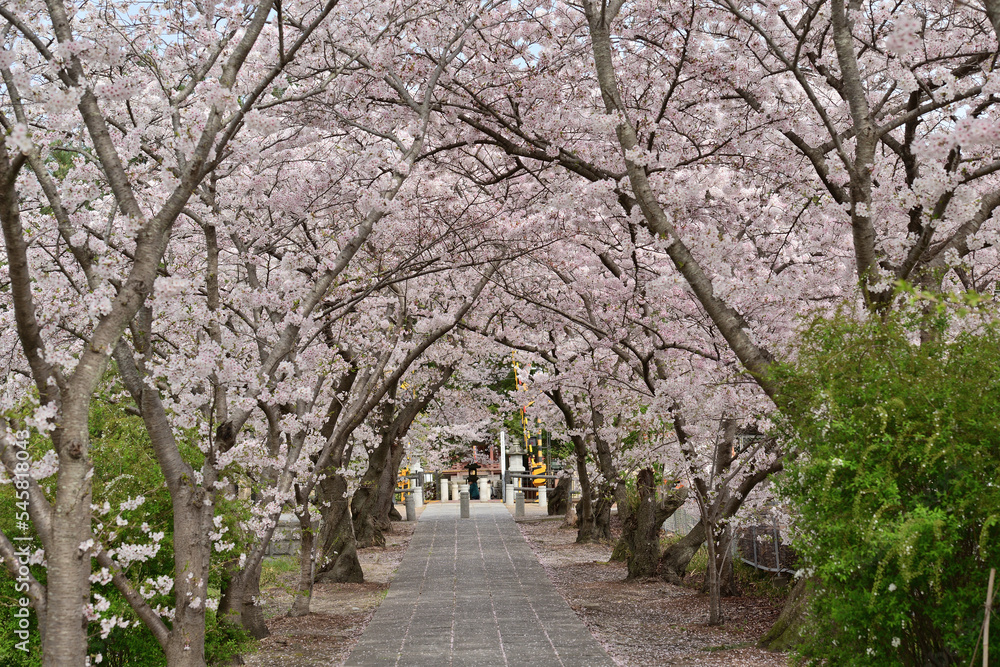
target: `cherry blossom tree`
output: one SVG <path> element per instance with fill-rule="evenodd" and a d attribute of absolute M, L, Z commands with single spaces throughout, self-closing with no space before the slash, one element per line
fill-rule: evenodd
<path fill-rule="evenodd" d="M 279 53 L 261 38 L 271 18 L 271 1 L 240 7 L 180 3 L 160 14 L 157 6 L 134 12 L 126 5 L 71 14 L 62 3 L 23 3 L 0 8 L 6 45 L 0 65 L 5 86 L 3 125 L 8 139 L 0 150 L 3 190 L 2 220 L 20 345 L 37 394 L 36 425 L 49 434 L 58 458 L 58 480 L 52 500 L 33 482 L 31 492 L 31 518 L 43 542 L 47 567 L 46 595 L 33 598 L 43 624 L 44 664 L 84 664 L 87 652 L 84 616 L 92 557 L 90 471 L 87 422 L 91 397 L 122 335 L 151 292 L 174 225 L 195 190 L 223 160 L 247 116 L 336 3 L 285 8 L 294 21 Z M 180 612 L 173 632 L 161 622 L 153 631 L 174 664 L 196 664 L 203 660 L 197 635 L 191 637 Z M 79 295 L 85 306 L 76 321 L 39 301 L 31 284 L 42 277 L 62 284 L 61 292 Z M 80 158 L 79 178 L 52 172 L 52 162 L 60 150 Z M 46 239 L 56 270 L 43 268 L 28 239 Z M 53 333 L 66 324 L 79 329 L 80 339 L 67 349 Z M 46 215 L 22 215 L 25 202 L 41 202 L 52 214 Z M 14 453 L 6 430 L 3 451 L 8 470 Z M 140 599 L 123 581 L 125 597 Z M 105 263 L 109 248 L 123 253 Z"/>

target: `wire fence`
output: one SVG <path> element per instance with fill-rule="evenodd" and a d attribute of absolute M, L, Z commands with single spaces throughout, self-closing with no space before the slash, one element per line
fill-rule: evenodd
<path fill-rule="evenodd" d="M 691 530 L 700 522 L 700 514 L 696 503 L 689 501 L 686 504 L 676 510 L 673 515 L 664 522 L 663 529 L 669 533 L 671 532 L 681 535 L 687 534 Z"/>

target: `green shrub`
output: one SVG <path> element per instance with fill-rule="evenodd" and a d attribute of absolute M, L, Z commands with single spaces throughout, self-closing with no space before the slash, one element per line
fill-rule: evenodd
<path fill-rule="evenodd" d="M 0 635 L 3 639 L 0 643 L 0 667 L 40 667 L 42 663 L 40 639 L 35 618 L 31 612 L 28 646 L 28 651 L 23 651 L 17 648 L 15 644 L 21 641 L 15 636 L 16 622 L 13 614 L 18 607 L 18 598 L 25 596 L 15 591 L 15 581 L 4 572 L 4 576 L 0 576 Z"/>
<path fill-rule="evenodd" d="M 836 665 L 881 665 L 970 664 L 982 622 L 989 569 L 1000 565 L 1000 332 L 995 324 L 959 322 L 976 333 L 948 334 L 948 322 L 938 310 L 931 319 L 894 316 L 871 324 L 841 315 L 831 320 L 817 319 L 804 335 L 796 364 L 781 370 L 788 405 L 780 426 L 793 452 L 778 487 L 794 508 L 799 534 L 793 543 L 805 566 L 821 582 L 811 608 L 812 629 L 798 653 L 803 662 Z M 993 632 L 991 649 L 1000 656 L 1000 632 Z"/>
<path fill-rule="evenodd" d="M 149 533 L 164 532 L 158 553 L 147 561 L 131 563 L 125 572 L 138 588 L 149 579 L 174 576 L 173 514 L 170 496 L 141 418 L 128 413 L 114 396 L 114 386 L 107 386 L 94 398 L 89 419 L 93 473 L 94 531 L 102 541 L 113 544 L 150 542 Z M 115 627 L 103 638 L 100 622 L 89 623 L 89 651 L 91 655 L 102 654 L 102 665 L 154 667 L 167 664 L 159 644 L 111 582 L 91 585 L 92 602 L 100 595 L 110 604 L 103 617 L 117 616 L 129 622 L 129 628 Z M 217 624 L 214 612 L 208 610 L 206 617 L 206 661 L 210 664 L 224 664 L 236 654 L 253 648 L 253 640 L 241 629 Z M 33 650 L 27 655 L 6 645 L 13 642 L 0 642 L 0 667 L 33 667 L 40 662 L 41 652 L 37 630 L 31 636 Z M 245 537 L 237 525 L 248 509 L 240 502 L 219 496 L 216 511 L 225 518 L 224 526 L 230 528 L 225 539 L 240 544 Z M 12 614 L 14 598 L 13 581 L 5 569 L 0 569 L 0 631 L 13 638 Z M 0 486 L 0 528 L 10 531 L 14 524 L 14 505 L 12 485 Z M 221 554 L 213 550 L 209 587 L 217 596 L 221 583 L 221 563 L 233 553 Z M 50 440 L 33 432 L 28 445 L 34 459 L 38 459 L 51 447 Z M 194 447 L 194 433 L 188 442 L 182 442 L 183 453 L 196 467 L 202 454 Z M 151 606 L 174 606 L 174 595 L 172 591 L 149 599 Z M 122 503 L 140 496 L 146 499 L 137 508 L 121 512 Z M 44 583 L 45 569 L 33 565 L 32 574 Z M 128 522 L 121 526 L 117 520 L 119 513 Z M 40 547 L 40 541 L 34 536 L 33 548 Z M 93 572 L 100 572 L 100 566 L 94 561 Z M 42 481 L 43 488 L 51 480 Z"/>

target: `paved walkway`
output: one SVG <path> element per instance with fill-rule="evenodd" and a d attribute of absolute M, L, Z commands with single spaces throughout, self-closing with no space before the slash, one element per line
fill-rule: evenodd
<path fill-rule="evenodd" d="M 606 667 L 614 664 L 553 586 L 506 509 L 501 503 L 471 503 L 471 519 L 460 519 L 458 503 L 434 503 L 425 507 L 405 555 L 387 595 L 345 665 L 352 667 L 396 665 L 403 667 L 483 667 L 497 665 L 563 665 L 567 667 Z"/>

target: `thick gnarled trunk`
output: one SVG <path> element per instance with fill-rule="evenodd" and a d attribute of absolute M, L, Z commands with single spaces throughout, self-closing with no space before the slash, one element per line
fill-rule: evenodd
<path fill-rule="evenodd" d="M 686 489 L 674 489 L 661 498 L 657 500 L 652 469 L 647 468 L 639 472 L 637 481 L 638 499 L 637 505 L 623 522 L 622 536 L 615 550 L 624 552 L 628 568 L 628 579 L 656 576 L 660 562 L 660 538 L 663 524 L 677 509 L 683 505 L 687 497 Z"/>
<path fill-rule="evenodd" d="M 603 483 L 598 486 L 598 493 L 593 503 L 593 517 L 594 521 L 593 525 L 592 540 L 595 541 L 607 542 L 612 540 L 611 517 L 611 510 L 614 504 L 614 498 L 612 490 L 607 484 Z"/>
<path fill-rule="evenodd" d="M 806 631 L 805 626 L 808 619 L 809 606 L 818 584 L 818 579 L 803 577 L 797 581 L 788 596 L 779 617 L 771 628 L 758 642 L 761 647 L 774 651 L 786 651 L 800 644 Z"/>
<path fill-rule="evenodd" d="M 404 451 L 401 443 L 397 442 L 393 448 L 390 462 L 384 469 L 379 484 L 373 519 L 374 528 L 384 534 L 391 531 L 391 522 L 403 519 L 395 509 L 393 500 L 396 482 Z"/>
<path fill-rule="evenodd" d="M 660 576 L 669 582 L 680 585 L 686 575 L 688 567 L 692 558 L 705 541 L 705 529 L 703 521 L 699 521 L 683 538 L 670 546 L 664 551 L 659 560 L 659 570 Z"/>
<path fill-rule="evenodd" d="M 354 494 L 351 503 L 352 517 L 357 547 L 385 546 L 385 537 L 379 524 L 377 511 L 381 494 L 382 480 L 391 464 L 394 442 L 383 438 L 379 445 L 370 453 L 368 467 L 357 490 Z M 397 449 L 402 450 L 402 445 L 397 445 Z"/>
<path fill-rule="evenodd" d="M 357 549 L 349 503 L 347 482 L 342 475 L 332 473 L 320 484 L 321 494 L 327 504 L 323 511 L 323 525 L 320 535 L 320 552 L 315 580 L 319 582 L 354 583 L 364 583 L 364 576 L 357 553 Z"/>
<path fill-rule="evenodd" d="M 637 479 L 638 502 L 636 508 L 623 522 L 623 539 L 626 539 L 631 547 L 627 557 L 628 579 L 648 577 L 655 575 L 659 554 L 659 542 L 660 524 L 655 523 L 656 513 L 655 492 L 653 471 L 648 467 L 638 472 Z M 624 510 L 619 504 L 619 514 Z"/>
<path fill-rule="evenodd" d="M 253 637 L 261 639 L 270 635 L 260 606 L 253 603 L 260 594 L 260 579 L 263 561 L 258 559 L 255 567 L 248 567 L 244 569 L 238 569 L 235 562 L 228 563 L 223 575 L 222 591 L 217 616 L 221 623 L 242 627 Z"/>
<path fill-rule="evenodd" d="M 547 512 L 549 516 L 562 515 L 567 513 L 568 509 L 571 505 L 570 501 L 571 497 L 572 481 L 571 477 L 565 476 L 560 478 L 548 498 Z"/>
<path fill-rule="evenodd" d="M 575 435 L 573 439 L 577 461 L 577 470 L 580 480 L 581 498 L 575 507 L 577 523 L 577 543 L 588 543 L 594 539 L 595 525 L 592 491 L 590 480 L 586 464 L 586 449 L 583 438 Z"/>

